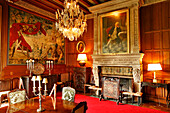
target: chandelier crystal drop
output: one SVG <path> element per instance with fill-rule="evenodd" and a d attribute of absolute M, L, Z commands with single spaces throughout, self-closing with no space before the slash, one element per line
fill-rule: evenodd
<path fill-rule="evenodd" d="M 59 9 L 57 9 L 56 16 L 56 29 L 63 34 L 65 38 L 67 37 L 70 41 L 77 40 L 77 38 L 81 36 L 85 30 L 87 30 L 86 18 L 82 10 L 79 9 L 79 5 L 76 5 L 78 1 L 78 0 L 75 1 L 71 0 L 65 0 L 64 5 L 64 11 L 63 9 L 60 13 Z"/>

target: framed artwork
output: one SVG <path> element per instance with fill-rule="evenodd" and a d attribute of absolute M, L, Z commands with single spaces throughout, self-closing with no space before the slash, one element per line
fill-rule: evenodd
<path fill-rule="evenodd" d="M 85 50 L 85 43 L 83 41 L 79 41 L 77 44 L 76 48 L 79 53 L 83 53 Z"/>
<path fill-rule="evenodd" d="M 129 10 L 127 9 L 123 9 L 125 10 L 120 10 L 104 14 L 100 15 L 100 24 L 101 42 L 101 50 L 103 54 L 108 54 L 125 53 L 129 53 Z"/>
<path fill-rule="evenodd" d="M 59 64 L 63 64 L 65 63 L 65 59 L 64 50 L 65 52 L 64 46 L 65 48 L 64 37 L 60 35 L 58 31 L 56 31 L 55 24 L 55 22 L 45 19 L 15 8 L 11 7 L 9 7 L 9 26 L 8 49 L 8 65 L 25 64 L 27 59 L 38 59 L 38 62 L 41 63 L 45 64 L 46 59 L 54 60 L 55 63 Z"/>

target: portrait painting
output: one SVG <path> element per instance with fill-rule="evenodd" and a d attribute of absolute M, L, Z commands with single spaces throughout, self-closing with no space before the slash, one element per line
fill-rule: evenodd
<path fill-rule="evenodd" d="M 100 28 L 101 36 L 101 49 L 103 54 L 107 54 L 124 53 L 128 53 L 129 51 L 129 13 L 128 9 L 123 9 L 125 10 L 120 10 L 104 14 L 103 13 L 100 17 L 101 29 Z"/>
<path fill-rule="evenodd" d="M 77 44 L 76 48 L 79 53 L 83 53 L 85 50 L 85 43 L 83 41 L 79 41 Z"/>
<path fill-rule="evenodd" d="M 12 7 L 9 7 L 9 24 L 8 51 L 8 65 L 22 64 L 26 64 L 26 60 L 29 59 L 38 59 L 39 62 L 45 64 L 45 61 L 51 59 L 49 60 L 54 60 L 56 64 L 61 64 L 65 63 L 64 57 L 64 37 L 56 30 L 55 26 L 55 22 L 52 21 L 29 13 Z"/>

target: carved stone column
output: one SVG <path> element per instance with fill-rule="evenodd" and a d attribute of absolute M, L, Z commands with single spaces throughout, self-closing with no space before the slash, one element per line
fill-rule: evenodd
<path fill-rule="evenodd" d="M 130 49 L 131 53 L 139 53 L 139 46 L 140 48 L 139 43 L 140 45 L 139 41 L 140 37 L 139 39 L 139 10 L 137 2 L 136 4 L 132 4 L 132 6 L 130 8 L 130 39 L 131 51 Z"/>
<path fill-rule="evenodd" d="M 94 49 L 93 54 L 96 55 L 98 54 L 98 16 L 96 12 L 94 15 Z"/>
<path fill-rule="evenodd" d="M 133 83 L 135 91 L 136 92 L 141 92 L 141 88 L 140 90 L 141 84 L 141 68 L 140 67 L 142 66 L 138 65 L 134 65 L 136 66 L 133 66 L 133 73 L 134 85 Z"/>
<path fill-rule="evenodd" d="M 92 70 L 94 77 L 96 87 L 97 86 L 99 86 L 99 81 L 98 70 L 98 66 L 93 64 L 93 69 Z"/>

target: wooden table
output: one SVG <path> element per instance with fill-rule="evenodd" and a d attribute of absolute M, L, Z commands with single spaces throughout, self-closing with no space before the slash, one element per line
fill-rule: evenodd
<path fill-rule="evenodd" d="M 157 88 L 161 87 L 167 89 L 167 93 L 166 97 L 167 107 L 169 107 L 170 101 L 170 95 L 169 97 L 170 91 L 170 84 L 160 83 L 154 83 L 146 82 L 142 82 L 142 90 L 143 88 L 143 87 L 148 86 L 153 88 Z M 160 105 L 160 102 L 159 103 Z"/>
<path fill-rule="evenodd" d="M 72 109 L 77 105 L 77 103 L 71 102 L 64 100 L 60 99 L 56 99 L 56 103 L 55 105 L 53 97 L 48 97 L 50 96 L 46 97 L 46 99 L 42 99 L 42 108 L 43 108 L 46 110 L 42 112 L 45 113 L 71 113 Z M 0 108 L 0 113 L 37 113 L 37 109 L 39 108 L 39 101 L 38 97 L 31 99 L 15 104 L 11 105 L 8 107 Z M 9 110 L 8 111 L 8 112 L 5 111 Z"/>

